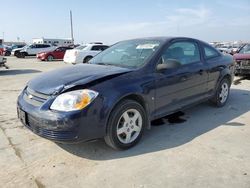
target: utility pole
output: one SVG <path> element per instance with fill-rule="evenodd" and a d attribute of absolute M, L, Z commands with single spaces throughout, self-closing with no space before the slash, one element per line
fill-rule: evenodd
<path fill-rule="evenodd" d="M 74 44 L 74 40 L 73 29 L 73 25 L 72 16 L 72 12 L 70 9 L 70 17 L 71 31 L 71 39 L 73 44 Z"/>

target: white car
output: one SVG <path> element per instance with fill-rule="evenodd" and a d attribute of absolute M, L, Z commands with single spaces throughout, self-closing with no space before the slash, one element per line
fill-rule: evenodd
<path fill-rule="evenodd" d="M 56 47 L 57 46 L 53 46 L 48 44 L 30 44 L 32 45 L 28 45 L 24 47 L 18 51 L 13 52 L 16 53 L 16 57 L 23 58 L 25 58 L 27 56 L 35 56 L 37 54 L 42 52 L 54 50 Z"/>
<path fill-rule="evenodd" d="M 79 46 L 71 50 L 67 50 L 64 56 L 64 59 L 63 59 L 65 63 L 76 64 L 83 63 L 87 63 L 89 60 L 102 51 L 108 48 L 110 46 L 104 45 L 101 43 L 91 43 L 81 46 Z"/>

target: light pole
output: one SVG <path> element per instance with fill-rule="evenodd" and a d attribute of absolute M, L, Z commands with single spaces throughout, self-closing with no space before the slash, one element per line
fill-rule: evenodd
<path fill-rule="evenodd" d="M 70 18 L 71 32 L 71 39 L 74 46 L 74 41 L 73 28 L 72 14 L 72 12 L 70 9 Z"/>

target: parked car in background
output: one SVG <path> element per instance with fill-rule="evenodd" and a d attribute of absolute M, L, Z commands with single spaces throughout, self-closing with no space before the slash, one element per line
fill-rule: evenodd
<path fill-rule="evenodd" d="M 231 49 L 230 50 L 230 54 L 233 55 L 239 51 L 239 49 L 244 45 L 240 44 L 233 44 Z"/>
<path fill-rule="evenodd" d="M 38 53 L 36 57 L 37 57 L 37 59 L 44 61 L 62 60 L 65 54 L 66 50 L 69 50 L 73 48 L 69 47 L 65 47 L 61 46 L 63 47 L 58 47 L 54 50 L 45 52 L 42 52 Z"/>
<path fill-rule="evenodd" d="M 13 50 L 18 48 L 22 48 L 26 45 L 21 44 L 23 45 L 18 45 L 6 46 L 4 49 L 4 56 L 10 56 L 12 51 Z"/>
<path fill-rule="evenodd" d="M 27 56 L 37 56 L 35 55 L 41 52 L 54 50 L 57 47 L 47 44 L 32 44 L 27 46 L 26 46 L 21 49 L 20 51 L 16 52 L 16 57 L 21 58 L 25 58 Z"/>
<path fill-rule="evenodd" d="M 236 62 L 236 70 L 235 74 L 239 76 L 250 76 L 250 44 L 246 44 L 244 45 L 239 49 L 238 53 L 234 54 L 234 56 L 233 56 Z"/>
<path fill-rule="evenodd" d="M 41 74 L 36 78 L 30 81 L 18 97 L 17 108 L 19 118 L 26 127 L 40 136 L 59 142 L 77 142 L 103 138 L 110 147 L 117 149 L 127 149 L 138 143 L 145 129 L 151 126 L 151 121 L 210 99 L 218 108 L 225 105 L 229 97 L 230 87 L 234 77 L 234 61 L 231 55 L 225 55 L 206 43 L 198 40 L 189 38 L 155 37 L 130 40 L 119 42 L 95 56 L 89 63 L 69 67 Z"/>
<path fill-rule="evenodd" d="M 110 46 L 104 45 L 101 43 L 91 43 L 81 46 L 79 46 L 71 50 L 67 50 L 64 56 L 64 59 L 63 59 L 65 63 L 77 64 L 82 63 L 86 63 L 96 55 L 102 51 L 108 48 Z"/>
<path fill-rule="evenodd" d="M 225 45 L 222 45 L 216 48 L 221 52 L 224 53 L 229 53 L 227 54 L 231 53 L 231 51 L 232 45 L 228 45 L 224 44 Z"/>
<path fill-rule="evenodd" d="M 4 47 L 4 46 L 0 44 L 0 55 L 3 55 Z"/>
<path fill-rule="evenodd" d="M 25 47 L 16 48 L 11 51 L 11 55 L 18 57 L 17 56 L 19 55 L 20 51 L 24 49 L 24 48 L 30 46 L 28 45 L 23 46 Z"/>

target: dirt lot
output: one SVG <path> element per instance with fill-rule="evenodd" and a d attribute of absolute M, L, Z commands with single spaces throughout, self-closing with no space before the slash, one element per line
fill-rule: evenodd
<path fill-rule="evenodd" d="M 237 80 L 232 87 L 230 99 L 225 107 L 218 109 L 206 103 L 200 105 L 185 111 L 183 117 L 186 121 L 182 123 L 169 123 L 159 126 L 154 126 L 151 130 L 146 132 L 140 143 L 135 147 L 126 151 L 115 151 L 106 146 L 104 142 L 100 141 L 75 145 L 60 145 L 39 137 L 23 127 L 17 118 L 16 111 L 16 99 L 21 90 L 30 79 L 46 71 L 68 66 L 61 62 L 54 62 L 50 63 L 38 62 L 34 58 L 22 59 L 11 57 L 7 59 L 11 70 L 0 69 L 0 187 L 36 187 L 40 188 L 47 187 L 116 187 L 127 188 L 134 187 L 138 188 L 165 187 L 250 187 L 250 80 Z"/>

